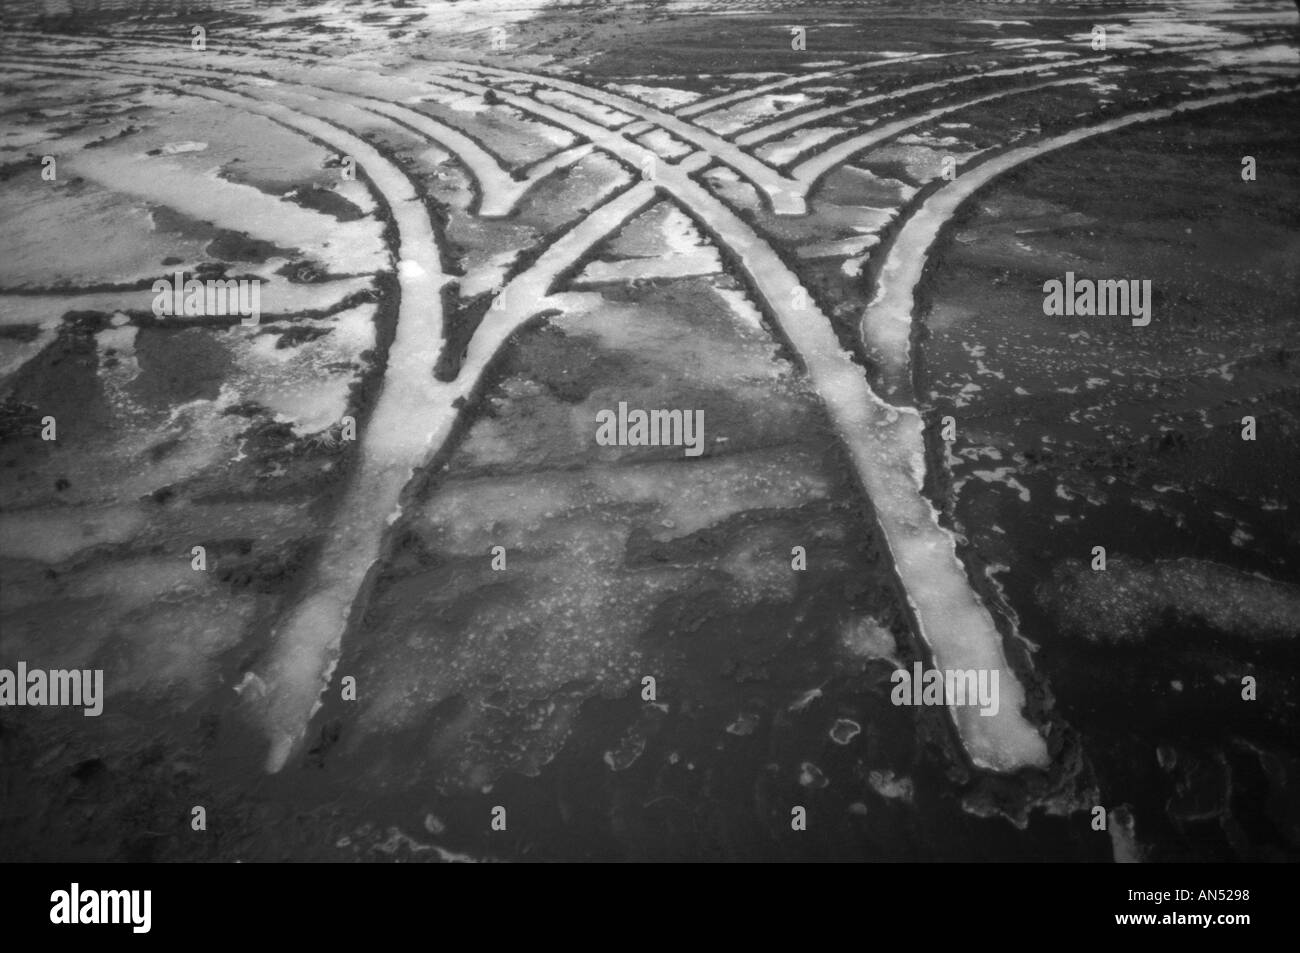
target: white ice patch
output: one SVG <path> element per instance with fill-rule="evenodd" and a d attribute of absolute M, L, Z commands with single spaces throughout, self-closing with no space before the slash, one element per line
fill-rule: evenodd
<path fill-rule="evenodd" d="M 543 88 L 535 92 L 535 97 L 541 102 L 557 106 L 567 111 L 609 128 L 616 128 L 631 121 L 634 117 L 628 114 L 567 91 Z"/>
<path fill-rule="evenodd" d="M 638 138 L 638 142 L 664 159 L 673 160 L 679 159 L 693 151 L 693 147 L 677 139 L 663 129 L 656 128 Z"/>
<path fill-rule="evenodd" d="M 653 87 L 636 84 L 611 84 L 607 87 L 616 92 L 659 108 L 669 110 L 686 105 L 698 99 L 700 94 L 694 91 L 676 89 L 671 87 Z"/>
<path fill-rule="evenodd" d="M 673 203 L 661 202 L 633 220 L 608 244 L 606 254 L 619 259 L 614 261 L 597 260 L 589 264 L 574 282 L 576 287 L 591 284 L 645 278 L 679 278 L 715 274 L 722 270 L 721 258 L 716 248 L 706 240 L 692 219 Z"/>
<path fill-rule="evenodd" d="M 15 511 L 0 513 L 0 558 L 33 560 L 48 564 L 58 564 L 85 550 L 98 546 L 124 543 L 143 531 L 148 523 L 147 512 L 137 504 L 130 505 L 56 510 Z"/>
<path fill-rule="evenodd" d="M 1014 468 L 1008 467 L 1002 467 L 989 470 L 971 470 L 971 475 L 985 482 L 992 483 L 1000 483 L 1007 486 L 1016 491 L 1022 502 L 1030 502 L 1031 498 L 1030 491 L 1010 474 L 1015 472 Z"/>
<path fill-rule="evenodd" d="M 518 258 L 519 252 L 515 250 L 504 250 L 491 255 L 487 261 L 469 270 L 459 281 L 460 296 L 465 300 L 490 291 L 497 291 L 504 283 L 506 273 Z"/>
<path fill-rule="evenodd" d="M 1265 46 L 1241 49 L 1216 50 L 1201 54 L 1198 58 L 1216 68 L 1231 67 L 1267 67 L 1280 66 L 1294 68 L 1300 65 L 1300 49 L 1291 44 L 1274 44 Z"/>
<path fill-rule="evenodd" d="M 372 273 L 385 269 L 388 257 L 382 241 L 382 224 L 371 220 L 347 222 L 276 199 L 252 187 L 226 181 L 214 169 L 203 175 L 163 159 L 148 159 L 105 148 L 91 154 L 81 153 L 66 160 L 75 173 L 110 189 L 169 206 L 184 214 L 288 248 L 299 248 L 321 261 L 332 273 L 349 274 Z"/>
<path fill-rule="evenodd" d="M 1150 49 L 1154 46 L 1204 42 L 1229 44 L 1243 38 L 1243 33 L 1224 29 L 1209 23 L 1199 23 L 1174 14 L 1161 14 L 1148 17 L 1134 16 L 1124 23 L 1106 24 L 1107 50 Z M 1091 42 L 1091 31 L 1070 35 L 1069 40 L 1085 44 Z"/>
<path fill-rule="evenodd" d="M 268 332 L 290 330 L 290 326 L 261 326 L 262 333 L 250 337 L 242 327 L 230 330 L 237 374 L 230 382 L 242 399 L 257 402 L 272 411 L 277 421 L 291 424 L 296 435 L 316 433 L 339 423 L 348 409 L 349 392 L 363 368 L 359 355 L 375 346 L 374 304 L 365 304 L 325 319 L 295 321 L 293 326 L 312 327 L 330 331 L 325 335 L 291 347 L 277 348 L 278 334 Z"/>
<path fill-rule="evenodd" d="M 725 108 L 696 117 L 697 123 L 721 135 L 728 135 L 776 115 L 807 104 L 812 101 L 805 93 L 772 93 L 754 97 Z"/>
<path fill-rule="evenodd" d="M 859 255 L 866 250 L 874 247 L 880 243 L 879 235 L 863 235 L 854 237 L 800 246 L 795 253 L 801 259 L 812 259 L 835 258 Z"/>
<path fill-rule="evenodd" d="M 736 316 L 745 327 L 758 331 L 764 331 L 764 323 L 762 314 L 749 296 L 742 290 L 726 288 L 715 288 L 715 293 L 725 302 L 732 314 Z"/>
<path fill-rule="evenodd" d="M 625 259 L 615 262 L 593 261 L 574 281 L 575 287 L 604 283 L 621 282 L 642 279 L 673 279 L 709 275 L 721 272 L 721 262 L 716 249 L 708 248 L 667 258 Z"/>
<path fill-rule="evenodd" d="M 790 136 L 762 145 L 756 150 L 756 154 L 765 161 L 774 166 L 782 166 L 793 161 L 801 155 L 823 142 L 845 133 L 844 127 L 810 127 L 799 131 Z"/>
<path fill-rule="evenodd" d="M 180 141 L 166 143 L 160 147 L 160 152 L 164 155 L 168 156 L 188 153 L 201 152 L 207 150 L 209 143 L 198 141 Z"/>
<path fill-rule="evenodd" d="M 841 649 L 852 658 L 865 660 L 878 659 L 898 665 L 896 641 L 892 633 L 871 616 L 865 615 L 851 618 L 845 622 L 841 629 L 839 643 Z"/>
<path fill-rule="evenodd" d="M 158 263 L 168 256 L 200 258 L 208 241 L 192 241 L 178 235 L 156 233 L 152 215 L 144 203 L 118 195 L 87 182 L 76 194 L 54 183 L 36 190 L 10 182 L 0 188 L 0 200 L 5 206 L 5 228 L 0 231 L 0 283 L 9 288 L 72 287 L 100 284 L 127 284 L 154 276 L 164 270 Z"/>

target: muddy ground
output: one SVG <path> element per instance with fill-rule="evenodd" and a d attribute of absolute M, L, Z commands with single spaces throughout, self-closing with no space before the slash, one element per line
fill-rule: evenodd
<path fill-rule="evenodd" d="M 0 662 L 105 670 L 106 712 L 9 708 L 0 713 L 0 857 L 25 860 L 1294 860 L 1300 847 L 1296 794 L 1300 531 L 1296 523 L 1298 231 L 1300 208 L 1294 17 L 1287 4 L 1206 5 L 1198 22 L 1106 63 L 990 78 L 1086 45 L 1093 12 L 1059 4 L 759 4 L 749 7 L 652 4 L 544 6 L 528 21 L 486 19 L 454 29 L 396 6 L 358 11 L 254 4 L 207 16 L 214 58 L 168 61 L 185 18 L 152 7 L 14 23 L 45 34 L 9 41 L 0 60 L 6 137 L 0 175 L 10 225 L 0 295 Z M 857 329 L 901 220 L 942 186 L 941 157 L 973 162 L 1056 129 L 1255 83 L 1277 94 L 1131 127 L 1032 160 L 981 191 L 940 234 L 918 290 L 909 386 L 926 424 L 926 494 L 956 537 L 965 578 L 995 612 L 1007 661 L 1051 757 L 1048 767 L 996 773 L 974 767 L 945 709 L 891 705 L 890 674 L 929 657 L 872 502 L 818 382 L 782 327 L 787 303 L 765 300 L 705 212 L 661 189 L 557 271 L 541 314 L 528 314 L 457 402 L 452 433 L 407 487 L 292 758 L 268 774 L 265 708 L 285 620 L 311 591 L 330 535 L 349 532 L 348 496 L 366 449 L 343 431 L 348 417 L 365 433 L 390 371 L 412 265 L 443 273 L 444 346 L 429 376 L 449 385 L 476 366 L 466 348 L 498 312 L 498 290 L 550 266 L 545 253 L 594 211 L 637 188 L 636 165 L 595 149 L 537 182 L 505 217 L 481 215 L 491 170 L 422 135 L 421 117 L 472 137 L 514 181 L 581 140 L 579 125 L 540 119 L 501 98 L 518 94 L 617 129 L 617 106 L 474 71 L 473 64 L 563 77 L 669 111 L 804 72 L 873 64 L 707 111 L 697 121 L 728 141 L 783 115 L 881 98 L 745 149 L 791 174 L 823 145 L 952 101 L 1008 93 L 911 126 L 818 179 L 803 216 L 778 215 L 722 158 L 696 174 L 794 274 L 870 384 L 883 380 Z M 438 261 L 405 261 L 399 197 L 372 176 L 340 181 L 341 150 L 251 109 L 271 100 L 324 116 L 413 183 L 437 243 Z M 178 270 L 267 281 L 263 324 L 160 318 L 148 308 L 151 279 Z M 1152 279 L 1154 321 L 1044 316 L 1042 283 L 1067 271 Z M 619 404 L 703 410 L 705 448 L 599 446 L 594 415 Z M 693 151 L 668 135 L 637 139 L 668 162 Z M 246 106 L 187 97 L 184 85 L 259 98 Z M 414 110 L 398 124 L 369 109 L 377 96 Z M 66 171 L 52 184 L 39 175 L 45 148 Z M 1025 94 L 1017 84 L 1078 78 L 1088 81 Z M 1166 7 L 1133 5 L 1115 19 L 1137 23 Z M 790 23 L 808 26 L 810 51 L 791 50 Z M 446 60 L 460 62 L 443 88 L 429 80 Z M 1240 178 L 1244 154 L 1257 158 L 1257 179 Z"/>

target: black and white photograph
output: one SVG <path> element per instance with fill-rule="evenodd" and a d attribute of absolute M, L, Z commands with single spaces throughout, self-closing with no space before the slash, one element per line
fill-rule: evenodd
<path fill-rule="evenodd" d="M 110 905 L 111 865 L 792 863 L 1222 865 L 1215 876 L 1148 873 L 1091 911 L 1118 936 L 1127 917 L 1205 916 L 1220 940 L 1252 922 L 1234 867 L 1300 861 L 1300 4 L 1266 0 L 2 0 L 0 26 L 0 864 L 78 865 L 32 921 L 150 927 L 139 897 Z"/>

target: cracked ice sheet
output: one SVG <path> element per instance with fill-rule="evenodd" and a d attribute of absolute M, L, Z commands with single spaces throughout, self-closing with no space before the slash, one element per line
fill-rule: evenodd
<path fill-rule="evenodd" d="M 564 743 L 576 704 L 588 696 L 625 694 L 648 663 L 636 641 L 646 618 L 660 601 L 695 584 L 691 570 L 665 567 L 621 572 L 627 530 L 611 527 L 597 517 L 560 519 L 562 547 L 539 558 L 538 547 L 551 533 L 535 539 L 527 552 L 512 552 L 508 584 L 485 597 L 475 592 L 496 582 L 483 566 L 456 563 L 445 570 L 394 583 L 391 598 L 402 603 L 400 612 L 382 603 L 371 606 L 377 618 L 362 656 L 349 664 L 373 689 L 358 718 L 359 743 L 373 744 L 374 736 L 426 725 L 439 702 L 460 701 L 454 724 L 427 728 L 429 749 L 437 753 L 443 783 L 459 789 L 490 783 L 504 769 L 534 776 Z M 472 504 L 483 514 L 484 501 L 477 496 Z"/>

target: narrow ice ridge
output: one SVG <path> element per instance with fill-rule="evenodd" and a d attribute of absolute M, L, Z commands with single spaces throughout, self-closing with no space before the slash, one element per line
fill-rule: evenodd
<path fill-rule="evenodd" d="M 431 371 L 442 346 L 439 288 L 446 277 L 427 273 L 417 261 L 438 261 L 421 204 L 412 196 L 411 216 L 419 222 L 403 222 L 395 202 L 403 259 L 399 274 L 402 284 L 401 312 L 382 391 L 361 446 L 361 462 L 321 556 L 308 595 L 276 631 L 277 651 L 265 679 L 272 693 L 270 728 L 274 740 L 267 770 L 278 771 L 293 753 L 319 703 L 319 694 L 332 673 L 352 605 L 364 603 L 371 567 L 379 561 L 387 530 L 401 515 L 400 498 L 416 467 L 425 465 L 447 441 L 459 413 L 458 403 L 475 388 L 493 357 L 523 323 L 556 303 L 547 296 L 560 275 L 607 234 L 654 201 L 654 187 L 642 182 L 607 203 L 554 243 L 533 266 L 509 283 L 491 306 L 469 344 L 459 375 L 450 384 L 434 380 Z M 371 175 L 392 200 L 390 186 L 371 170 Z M 407 239 L 410 225 L 417 225 L 415 242 Z"/>
<path fill-rule="evenodd" d="M 675 115 L 685 118 L 711 112 L 738 101 L 750 99 L 786 87 L 816 82 L 867 69 L 896 65 L 900 63 L 955 56 L 970 55 L 973 51 L 957 51 L 949 53 L 927 54 L 912 54 L 902 57 L 893 57 L 836 69 L 791 76 L 770 82 L 699 100 L 677 110 Z"/>
<path fill-rule="evenodd" d="M 351 479 L 305 589 L 305 594 L 275 629 L 272 648 L 262 679 L 269 689 L 262 716 L 270 744 L 266 768 L 278 772 L 298 745 L 334 667 L 352 607 L 365 595 L 365 587 L 391 525 L 401 513 L 401 495 L 415 471 L 448 437 L 458 411 L 452 405 L 461 388 L 437 381 L 432 373 L 444 345 L 441 291 L 448 278 L 437 269 L 440 257 L 436 236 L 421 197 L 406 176 L 366 142 L 325 121 L 296 113 L 287 107 L 236 93 L 190 86 L 183 92 L 259 113 L 357 158 L 388 203 L 398 232 L 398 277 L 401 294 L 396 332 L 390 350 L 381 391 L 360 441 L 360 462 Z"/>
<path fill-rule="evenodd" d="M 786 328 L 801 355 L 816 354 L 808 369 L 845 436 L 886 534 L 921 635 L 931 650 L 934 668 L 999 669 L 1002 694 L 998 715 L 985 717 L 969 706 L 953 713 L 966 750 L 977 765 L 1004 771 L 1048 762 L 1045 742 L 1020 713 L 1024 692 L 1003 654 L 1001 637 L 989 612 L 970 586 L 956 552 L 954 535 L 939 524 L 937 512 L 923 495 L 924 439 L 922 418 L 914 408 L 885 405 L 847 365 L 847 355 L 837 364 L 827 342 L 802 344 L 790 328 Z M 926 253 L 942 228 L 966 198 L 997 175 L 1046 152 L 1125 126 L 1278 92 L 1273 90 L 1227 95 L 1128 116 L 1011 151 L 985 163 L 933 194 L 903 228 L 886 258 L 878 293 L 862 318 L 863 333 L 882 366 L 892 392 L 902 388 L 910 371 L 910 336 L 915 288 L 925 267 Z M 866 395 L 851 397 L 855 390 L 866 390 Z"/>
<path fill-rule="evenodd" d="M 966 109 L 993 100 L 1038 91 L 1049 87 L 1092 82 L 1092 77 L 1076 77 L 1037 85 L 1000 91 L 987 95 L 941 106 L 926 112 L 906 117 L 836 143 L 794 167 L 789 173 L 806 193 L 824 176 L 858 153 L 870 148 L 907 130 L 927 123 L 949 113 Z"/>
<path fill-rule="evenodd" d="M 981 72 L 944 79 L 857 98 L 841 104 L 814 109 L 756 127 L 736 137 L 734 142 L 741 146 L 748 146 L 763 142 L 801 127 L 868 106 L 926 92 L 947 89 L 960 84 L 984 79 L 1029 74 L 1062 68 L 1062 64 L 1054 62 Z"/>
<path fill-rule="evenodd" d="M 911 370 L 910 343 L 915 290 L 927 262 L 929 251 L 938 235 L 962 203 L 993 178 L 1029 160 L 1083 140 L 1135 124 L 1163 119 L 1182 113 L 1285 91 L 1276 88 L 1221 95 L 1165 108 L 1135 113 L 1004 152 L 961 174 L 951 183 L 931 194 L 902 226 L 882 263 L 877 291 L 860 320 L 860 333 L 872 357 L 879 361 L 884 394 L 888 399 L 907 392 Z"/>
<path fill-rule="evenodd" d="M 157 296 L 151 289 L 125 291 L 79 292 L 71 290 L 66 294 L 0 294 L 0 327 L 28 324 L 45 324 L 51 321 L 58 322 L 68 311 L 96 311 L 107 312 L 150 311 Z M 260 279 L 260 319 L 264 323 L 306 312 L 336 308 L 348 298 L 372 287 L 373 278 L 366 276 L 339 279 L 315 284 L 297 284 L 282 278 Z M 166 266 L 159 266 L 157 277 L 171 279 L 180 266 L 169 271 Z M 230 316 L 230 322 L 238 322 L 238 316 Z M 184 315 L 175 319 L 183 323 Z"/>
<path fill-rule="evenodd" d="M 546 176 L 581 159 L 592 151 L 589 144 L 562 150 L 534 165 L 528 175 L 515 179 L 495 156 L 460 131 L 411 107 L 362 96 L 347 97 L 330 89 L 328 98 L 293 93 L 298 100 L 306 99 L 317 104 L 308 112 L 333 117 L 337 113 L 340 96 L 371 113 L 380 115 L 417 133 L 425 139 L 446 149 L 464 166 L 478 185 L 480 198 L 477 214 L 484 218 L 508 217 L 531 189 Z"/>
<path fill-rule="evenodd" d="M 952 534 L 940 525 L 937 512 L 922 493 L 925 453 L 922 418 L 914 409 L 892 407 L 874 394 L 862 370 L 840 346 L 827 317 L 810 302 L 799 308 L 795 302 L 806 299 L 800 281 L 773 250 L 719 199 L 676 169 L 662 171 L 660 179 L 720 242 L 737 254 L 748 280 L 767 304 L 784 336 L 793 346 L 848 452 L 867 496 L 874 507 L 908 601 L 919 636 L 929 648 L 936 668 L 999 670 L 1001 704 L 995 715 L 983 716 L 974 707 L 950 708 L 961 741 L 974 765 L 998 772 L 1045 766 L 1050 761 L 1044 739 L 1022 713 L 1026 694 L 1003 654 L 1002 637 L 993 618 L 969 583 Z"/>
<path fill-rule="evenodd" d="M 1061 62 L 1055 59 L 1046 62 L 993 70 L 983 70 L 857 98 L 842 104 L 827 106 L 793 115 L 752 129 L 734 138 L 734 142 L 740 146 L 751 146 L 807 125 L 867 106 L 928 92 L 944 90 L 968 82 L 1054 71 L 1077 66 L 1095 67 L 1104 62 L 1116 59 L 1112 54 L 1066 62 Z M 1159 53 L 1188 53 L 1205 51 L 1203 43 L 1162 49 Z"/>
<path fill-rule="evenodd" d="M 475 66 L 469 68 L 478 73 L 532 82 L 588 99 L 596 98 L 642 120 L 650 122 L 681 140 L 707 152 L 745 177 L 767 196 L 777 214 L 804 214 L 803 199 L 790 189 L 794 182 L 726 139 L 666 112 L 618 95 L 556 78 L 503 69 Z M 545 117 L 575 132 L 579 131 L 571 121 L 577 118 L 556 109 L 548 113 L 537 108 L 551 105 L 511 94 L 501 96 L 516 107 Z M 433 81 L 479 92 L 487 87 L 449 77 L 439 76 Z M 462 64 L 445 64 L 450 69 L 464 68 Z M 599 138 L 586 133 L 594 142 Z"/>
<path fill-rule="evenodd" d="M 442 288 L 449 279 L 438 269 L 441 258 L 435 233 L 422 199 L 406 175 L 366 142 L 323 120 L 298 114 L 286 107 L 234 93 L 190 87 L 185 92 L 259 112 L 359 159 L 376 189 L 384 195 L 396 225 L 400 301 L 396 328 L 378 398 L 361 436 L 359 460 L 301 598 L 273 632 L 273 647 L 262 678 L 269 689 L 263 716 L 270 743 L 266 769 L 278 772 L 298 744 L 331 675 L 353 606 L 363 600 L 371 570 L 380 557 L 389 526 L 401 515 L 401 495 L 417 469 L 447 440 L 458 412 L 452 405 L 461 388 L 437 381 L 433 374 L 443 346 Z"/>

